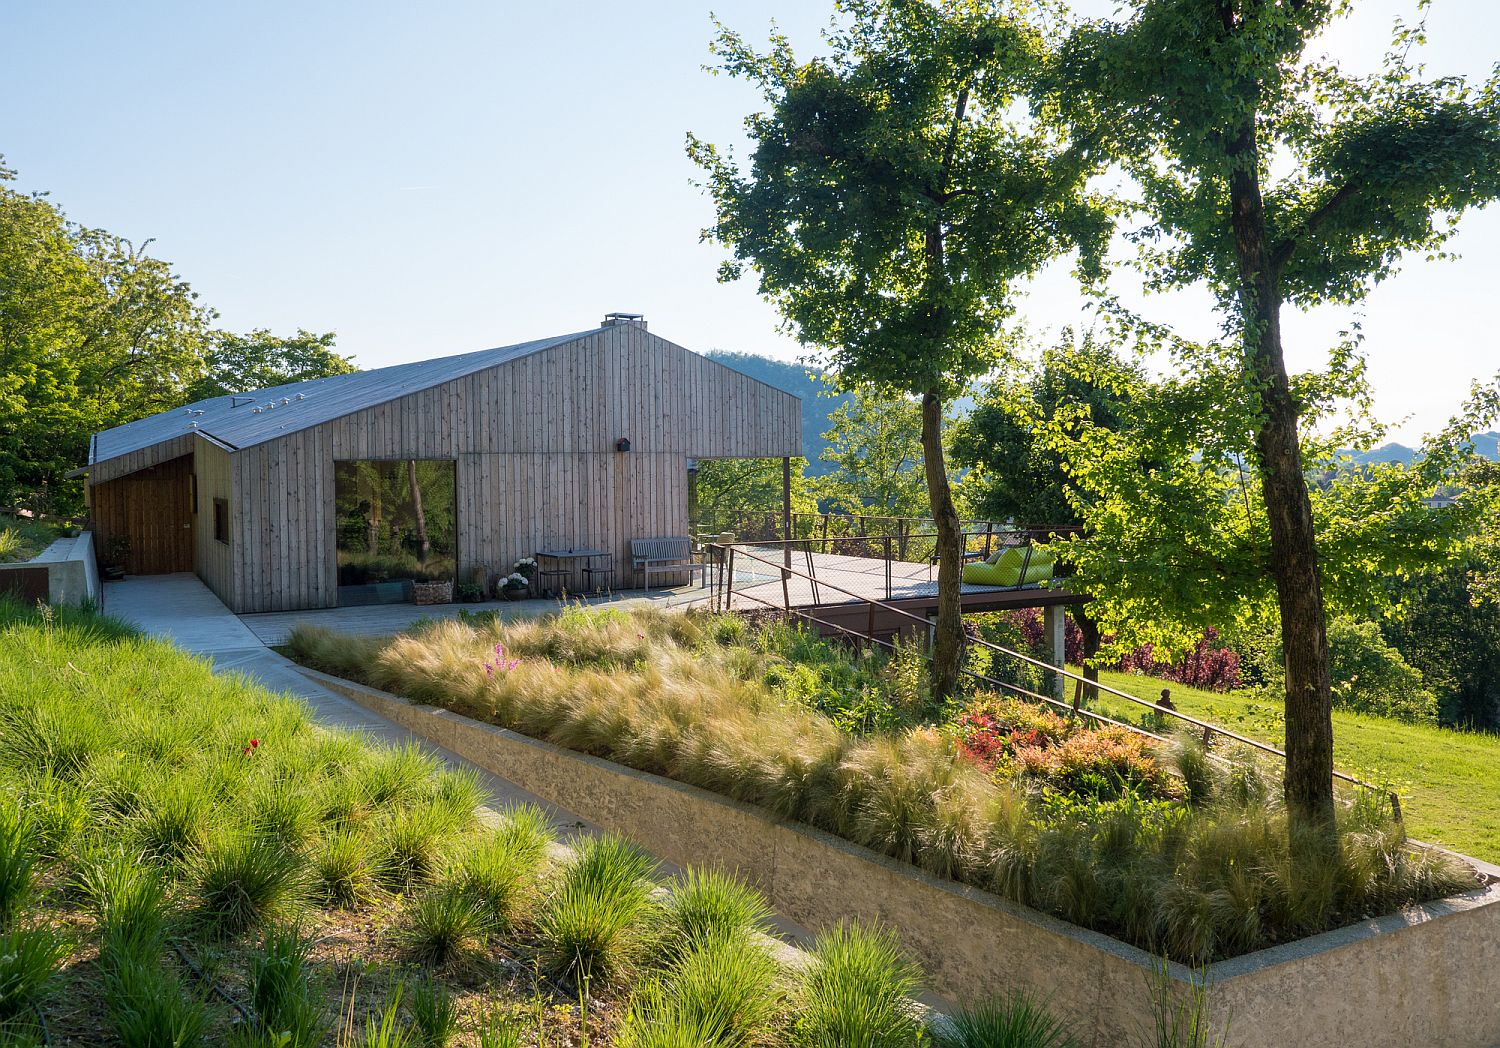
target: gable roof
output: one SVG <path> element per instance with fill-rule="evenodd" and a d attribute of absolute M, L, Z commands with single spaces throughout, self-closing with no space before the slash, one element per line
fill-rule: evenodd
<path fill-rule="evenodd" d="M 603 329 L 595 329 L 507 346 L 293 383 L 251 392 L 211 398 L 99 432 L 91 440 L 90 466 L 196 432 L 232 450 L 259 444 L 492 367 L 583 338 Z"/>

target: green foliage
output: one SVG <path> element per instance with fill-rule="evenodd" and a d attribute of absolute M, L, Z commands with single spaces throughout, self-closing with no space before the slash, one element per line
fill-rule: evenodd
<path fill-rule="evenodd" d="M 770 931 L 771 910 L 759 892 L 726 873 L 708 868 L 689 868 L 673 885 L 665 908 L 662 938 L 668 950 L 684 950 L 695 944 L 746 937 Z"/>
<path fill-rule="evenodd" d="M 829 34 L 830 56 L 798 63 L 784 37 L 774 37 L 769 53 L 757 54 L 736 34 L 722 27 L 713 48 L 725 73 L 754 82 L 769 108 L 747 120 L 753 153 L 746 171 L 708 144 L 690 137 L 689 154 L 704 169 L 718 218 L 708 235 L 730 249 L 735 259 L 720 270 L 727 280 L 753 265 L 763 295 L 774 302 L 805 343 L 828 349 L 841 377 L 914 393 L 951 389 L 952 382 L 987 371 L 996 354 L 995 331 L 1010 309 L 1009 285 L 1070 246 L 1082 246 L 1087 261 L 1101 248 L 1108 222 L 1080 190 L 1089 166 L 1045 128 L 1018 115 L 1017 89 L 1041 66 L 1047 48 L 1041 33 L 1014 9 L 999 5 L 857 6 Z"/>
<path fill-rule="evenodd" d="M 656 915 L 647 878 L 654 869 L 654 861 L 619 837 L 608 836 L 582 841 L 572 862 L 564 870 L 561 884 L 543 908 L 538 921 L 544 964 L 549 971 L 582 984 L 607 982 L 623 978 L 646 950 L 646 936 Z"/>
<path fill-rule="evenodd" d="M 1078 525 L 1084 523 L 1078 507 L 1068 499 L 1072 478 L 1068 459 L 1047 439 L 1047 425 L 1063 416 L 1070 428 L 1084 425 L 1115 429 L 1120 423 L 1118 400 L 1129 392 L 1105 376 L 1116 363 L 1110 350 L 1097 344 L 1092 331 L 1078 339 L 1067 329 L 1060 344 L 1044 353 L 1034 368 L 1015 365 L 1002 371 L 983 389 L 973 410 L 955 425 L 950 439 L 954 464 L 968 469 L 960 490 L 970 515 L 983 519 L 1038 524 Z M 1139 370 L 1124 364 L 1127 370 L 1139 374 Z"/>
<path fill-rule="evenodd" d="M 1015 995 L 960 1009 L 945 1022 L 935 1022 L 932 1027 L 933 1048 L 1074 1048 L 1078 1044 L 1068 1031 L 1066 1024 L 1052 1015 L 1044 1005 L 1026 995 Z"/>
<path fill-rule="evenodd" d="M 268 389 L 297 382 L 349 373 L 356 369 L 351 360 L 332 351 L 335 337 L 332 332 L 317 334 L 304 330 L 291 337 L 280 337 L 265 329 L 257 329 L 243 335 L 222 331 L 213 332 L 204 353 L 203 372 L 189 387 L 184 399 L 190 401 Z"/>
<path fill-rule="evenodd" d="M 260 1032 L 268 1044 L 286 1048 L 314 1048 L 322 1043 L 327 1030 L 322 997 L 311 988 L 307 971 L 311 945 L 296 925 L 269 928 L 260 951 L 251 958 L 248 970 L 249 1000 Z"/>
<path fill-rule="evenodd" d="M 440 966 L 464 959 L 474 953 L 490 930 L 491 923 L 482 903 L 474 897 L 446 885 L 414 897 L 408 909 L 406 924 L 401 936 L 402 945 L 413 959 L 425 965 Z"/>
<path fill-rule="evenodd" d="M 730 533 L 740 538 L 780 537 L 783 509 L 783 469 L 780 459 L 755 459 L 699 459 L 694 477 L 691 521 L 700 534 L 714 535 Z M 806 477 L 807 461 L 799 458 L 792 461 L 792 511 L 799 514 L 813 513 L 817 509 L 812 487 Z"/>
<path fill-rule="evenodd" d="M 1421 674 L 1384 640 L 1378 624 L 1339 617 L 1329 623 L 1330 668 L 1335 704 L 1353 710 L 1410 721 L 1434 719 L 1437 711 L 1436 696 L 1426 686 Z"/>
<path fill-rule="evenodd" d="M 535 887 L 554 837 L 547 815 L 534 805 L 522 805 L 509 811 L 504 822 L 474 840 L 460 857 L 449 879 L 454 886 L 482 902 L 491 920 L 500 928 L 512 928 L 524 919 L 534 901 Z"/>
<path fill-rule="evenodd" d="M 764 945 L 741 937 L 723 937 L 693 943 L 664 971 L 647 981 L 637 990 L 618 1037 L 623 1048 L 646 1048 L 653 1045 L 683 1043 L 721 1048 L 735 1048 L 762 1043 L 779 1001 L 775 984 L 776 966 Z"/>
<path fill-rule="evenodd" d="M 199 902 L 198 916 L 205 933 L 213 938 L 230 939 L 292 909 L 299 900 L 305 887 L 303 859 L 296 853 L 242 831 L 225 831 L 209 844 L 195 864 L 194 880 Z"/>
<path fill-rule="evenodd" d="M 66 941 L 50 928 L 44 926 L 32 927 L 15 926 L 0 931 L 0 1024 L 19 1018 L 43 999 L 68 949 Z"/>
<path fill-rule="evenodd" d="M 34 830 L 31 818 L 14 796 L 0 795 L 0 928 L 8 927 L 13 923 L 33 891 L 34 871 Z"/>
<path fill-rule="evenodd" d="M 8 187 L 15 174 L 0 161 L 0 353 L 0 507 L 22 500 L 43 511 L 73 512 L 81 508 L 81 485 L 62 474 L 86 461 L 91 433 L 224 390 L 244 391 L 259 384 L 349 371 L 349 362 L 330 351 L 331 336 L 305 333 L 283 340 L 260 330 L 241 336 L 211 329 L 214 315 L 169 265 L 126 239 L 69 221 L 43 194 L 25 194 Z"/>
<path fill-rule="evenodd" d="M 1331 617 L 1328 626 L 1330 674 L 1334 707 L 1409 721 L 1432 721 L 1437 717 L 1437 699 L 1420 672 L 1406 661 L 1400 651 L 1387 642 L 1379 624 L 1346 616 Z M 1279 640 L 1271 633 L 1243 630 L 1235 643 L 1245 647 L 1252 659 L 1260 693 L 1275 696 L 1284 689 L 1283 656 Z"/>
<path fill-rule="evenodd" d="M 806 1048 L 842 1048 L 851 1044 L 870 1048 L 908 1048 L 919 1043 L 921 1028 L 912 997 L 920 987 L 919 974 L 892 933 L 842 925 L 817 937 L 812 948 L 813 962 L 804 974 L 800 989 L 801 1009 L 794 1032 L 794 1042 Z"/>
<path fill-rule="evenodd" d="M 1481 514 L 1459 560 L 1451 566 L 1419 575 L 1403 593 L 1401 606 L 1396 615 L 1381 624 L 1384 634 L 1438 695 L 1441 719 L 1446 723 L 1483 727 L 1500 727 L 1500 589 L 1493 584 L 1500 575 L 1500 469 L 1484 468 L 1465 473 L 1466 499 L 1489 500 L 1489 509 Z"/>
<path fill-rule="evenodd" d="M 325 905 L 353 909 L 368 899 L 375 888 L 375 865 L 367 839 L 363 833 L 353 828 L 347 828 L 327 834 L 310 858 L 311 881 L 310 892 L 313 898 Z"/>
<path fill-rule="evenodd" d="M 200 1043 L 208 1024 L 208 1015 L 203 1002 L 189 994 L 178 978 L 155 959 L 122 958 L 106 972 L 105 985 L 106 1010 L 119 1042 L 125 1048 L 193 1048 Z"/>
<path fill-rule="evenodd" d="M 443 854 L 455 831 L 459 828 L 452 811 L 438 803 L 420 802 L 398 810 L 382 822 L 375 836 L 378 842 L 377 875 L 382 884 L 394 889 L 403 889 L 430 882 L 441 868 Z"/>
<path fill-rule="evenodd" d="M 822 506 L 828 512 L 845 512 L 894 517 L 926 517 L 929 511 L 921 439 L 921 403 L 904 396 L 881 396 L 876 388 L 855 386 L 845 393 L 844 402 L 830 413 L 823 458 L 834 468 L 816 483 Z"/>
<path fill-rule="evenodd" d="M 15 562 L 30 560 L 48 546 L 57 536 L 57 532 L 53 526 L 45 522 L 18 517 L 10 520 L 0 520 L 0 563 Z"/>
<path fill-rule="evenodd" d="M 79 872 L 80 887 L 99 925 L 101 957 L 107 967 L 131 958 L 145 962 L 159 957 L 165 947 L 171 920 L 167 899 L 167 887 L 158 868 L 142 861 L 142 857 L 125 850 L 116 850 L 97 857 Z"/>
<path fill-rule="evenodd" d="M 1049 354 L 1046 365 L 1057 381 L 1105 390 L 1116 406 L 1108 425 L 1092 423 L 1093 406 L 1061 399 L 1051 414 L 1032 414 L 1037 439 L 1068 464 L 1069 482 L 1061 491 L 1087 528 L 1086 537 L 1069 543 L 1065 556 L 1076 571 L 1072 584 L 1098 597 L 1089 610 L 1115 642 L 1105 653 L 1119 653 L 1147 643 L 1171 653 L 1192 649 L 1207 627 L 1259 634 L 1280 627 L 1277 594 L 1270 570 L 1263 479 L 1249 443 L 1256 408 L 1245 392 L 1238 350 L 1230 346 L 1195 346 L 1167 338 L 1179 364 L 1171 376 L 1155 380 L 1107 352 Z M 1475 503 L 1430 509 L 1422 499 L 1464 473 L 1469 461 L 1462 437 L 1487 408 L 1481 395 L 1425 447 L 1426 454 L 1410 467 L 1392 464 L 1352 468 L 1340 449 L 1370 443 L 1381 432 L 1367 418 L 1368 387 L 1351 345 L 1326 375 L 1303 376 L 1300 388 L 1309 420 L 1352 410 L 1358 421 L 1303 440 L 1303 464 L 1318 480 L 1310 492 L 1323 592 L 1331 615 L 1360 615 L 1394 607 L 1415 576 L 1457 556 L 1479 517 Z"/>
<path fill-rule="evenodd" d="M 455 1000 L 445 987 L 430 978 L 417 979 L 412 988 L 406 1005 L 413 1022 L 413 1041 L 420 1048 L 445 1048 L 458 1032 L 459 1018 Z"/>

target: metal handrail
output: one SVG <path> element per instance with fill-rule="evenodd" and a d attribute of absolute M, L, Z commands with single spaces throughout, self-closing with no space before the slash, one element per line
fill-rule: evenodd
<path fill-rule="evenodd" d="M 1072 706 L 1058 699 L 1035 692 L 1015 684 L 987 676 L 966 668 L 960 668 L 960 674 L 1057 708 L 1067 713 L 1083 716 L 1095 722 L 1112 726 L 1162 742 L 1167 741 L 1164 737 L 1134 725 L 1114 719 L 1094 711 Z M 772 610 L 784 610 L 793 616 L 824 628 L 831 629 L 865 643 L 871 643 L 892 651 L 896 651 L 896 645 L 794 608 L 781 609 L 774 604 L 752 594 L 743 593 L 739 595 L 753 600 Z M 932 656 L 923 655 L 928 662 L 932 661 Z"/>
<path fill-rule="evenodd" d="M 1167 709 L 1153 702 L 1086 678 L 1066 669 L 978 638 L 967 638 L 967 642 L 1007 655 L 1088 687 L 1148 708 L 1159 714 L 1172 717 L 1203 730 L 1205 743 L 1215 733 L 1252 748 L 1286 760 L 1285 751 L 1173 709 Z M 930 629 L 932 624 L 929 620 L 888 603 L 858 594 L 825 581 L 822 586 L 871 605 L 871 618 L 876 607 L 919 624 L 925 629 Z M 1380 787 L 1334 768 L 1333 778 L 1374 791 L 1382 791 Z M 740 551 L 737 555 L 774 567 L 783 572 L 784 590 L 786 577 L 801 574 L 786 566 L 771 562 L 746 551 Z M 732 543 L 729 548 L 727 595 L 731 600 L 733 595 L 733 559 L 737 553 Z M 1401 819 L 1400 800 L 1395 791 L 1387 791 L 1395 817 Z M 727 601 L 723 610 L 730 610 Z"/>

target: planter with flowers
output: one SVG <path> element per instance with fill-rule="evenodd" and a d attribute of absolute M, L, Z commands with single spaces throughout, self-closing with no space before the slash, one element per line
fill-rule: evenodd
<path fill-rule="evenodd" d="M 497 585 L 497 592 L 502 599 L 509 600 L 521 600 L 529 594 L 529 580 L 523 575 L 519 573 L 513 573 L 501 578 Z"/>

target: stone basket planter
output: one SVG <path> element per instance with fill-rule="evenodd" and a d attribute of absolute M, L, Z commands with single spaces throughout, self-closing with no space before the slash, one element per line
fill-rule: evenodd
<path fill-rule="evenodd" d="M 452 580 L 425 582 L 414 582 L 412 588 L 413 602 L 418 605 L 432 605 L 452 603 L 454 585 Z"/>
<path fill-rule="evenodd" d="M 1159 977 L 1159 960 L 1137 948 L 957 882 L 947 881 L 811 827 L 775 819 L 760 809 L 681 783 L 544 743 L 495 726 L 304 668 L 304 675 L 603 829 L 624 835 L 665 861 L 730 870 L 763 892 L 778 913 L 815 931 L 848 920 L 880 924 L 896 932 L 926 973 L 931 990 L 953 1002 L 971 1002 L 1014 991 L 1026 992 L 1067 1018 L 1081 1044 L 1094 1048 L 1153 1045 L 1152 993 Z M 1488 883 L 1474 891 L 1211 965 L 1204 971 L 1211 1024 L 1235 1048 L 1418 1048 L 1494 1048 L 1500 1036 L 1500 869 L 1474 862 Z M 1199 974 L 1173 963 L 1166 970 L 1174 994 L 1184 998 Z"/>

